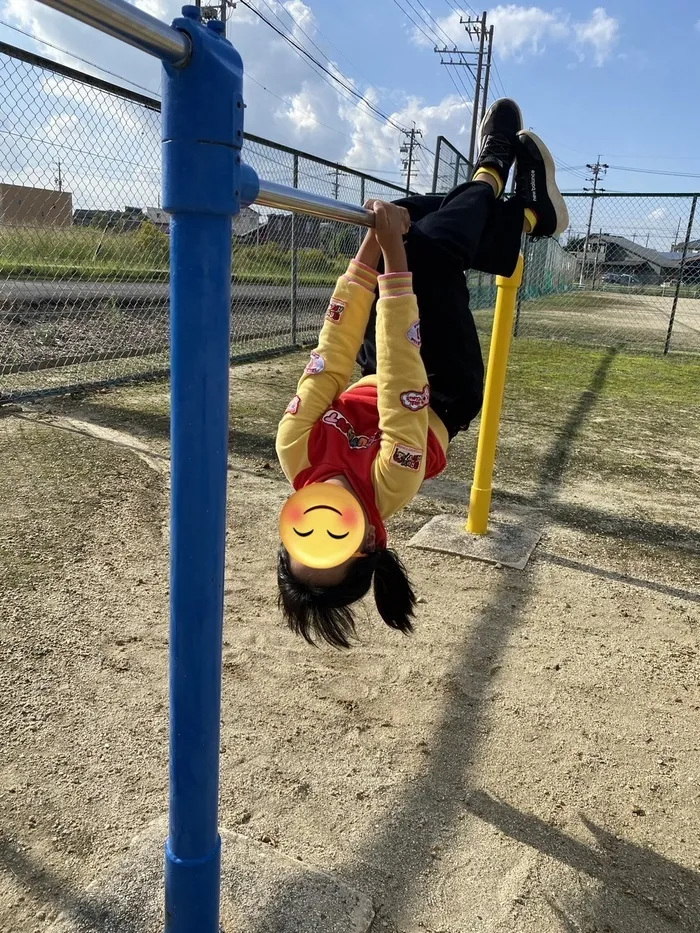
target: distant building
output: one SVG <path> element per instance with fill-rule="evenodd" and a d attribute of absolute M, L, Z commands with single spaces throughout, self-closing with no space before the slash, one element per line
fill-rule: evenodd
<path fill-rule="evenodd" d="M 72 225 L 72 193 L 66 192 L 0 183 L 0 226 L 62 227 Z"/>
<path fill-rule="evenodd" d="M 150 208 L 146 208 L 146 218 L 159 230 L 167 234 L 170 228 L 170 219 L 168 214 L 160 208 L 148 207 Z"/>
<path fill-rule="evenodd" d="M 700 252 L 700 240 L 697 239 L 689 241 L 687 246 L 688 252 Z M 685 245 L 683 241 L 673 246 L 673 250 L 682 253 Z"/>
<path fill-rule="evenodd" d="M 126 206 L 123 211 L 113 210 L 87 209 L 77 209 L 73 216 L 73 223 L 77 226 L 90 226 L 102 229 L 114 229 L 121 233 L 139 229 L 145 221 L 149 221 L 158 229 L 165 233 L 169 233 L 169 217 L 162 209 L 151 207 L 144 209 L 134 206 Z"/>
<path fill-rule="evenodd" d="M 286 249 L 292 248 L 292 214 L 268 214 L 266 218 L 266 222 L 260 225 L 259 229 L 240 238 L 243 243 L 275 243 Z M 318 249 L 322 248 L 321 227 L 321 220 L 315 217 L 296 215 L 295 236 L 295 243 L 298 248 L 311 248 Z"/>
<path fill-rule="evenodd" d="M 586 253 L 586 268 L 584 274 L 589 279 L 594 273 L 598 281 L 605 273 L 627 277 L 640 284 L 658 284 L 677 279 L 683 254 L 679 251 L 662 252 L 639 244 L 624 237 L 603 234 L 590 236 Z M 688 255 L 684 268 L 683 282 L 694 282 L 700 280 L 700 255 Z M 575 253 L 579 264 L 583 261 L 583 249 L 580 243 Z"/>

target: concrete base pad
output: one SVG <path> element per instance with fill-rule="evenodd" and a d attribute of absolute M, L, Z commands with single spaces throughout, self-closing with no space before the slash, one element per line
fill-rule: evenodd
<path fill-rule="evenodd" d="M 332 876 L 278 853 L 271 847 L 234 832 L 222 831 L 223 854 L 222 858 L 221 933 L 367 933 L 374 918 L 374 910 L 370 899 Z M 134 841 L 121 862 L 102 880 L 94 882 L 50 928 L 49 933 L 162 933 L 164 927 L 163 882 L 164 841 L 167 835 L 167 820 L 163 818 L 154 822 Z"/>
<path fill-rule="evenodd" d="M 409 545 L 418 548 L 452 554 L 523 570 L 541 536 L 540 531 L 515 524 L 508 524 L 491 521 L 487 535 L 478 535 L 468 534 L 465 530 L 465 517 L 444 514 L 435 516 L 410 540 Z"/>

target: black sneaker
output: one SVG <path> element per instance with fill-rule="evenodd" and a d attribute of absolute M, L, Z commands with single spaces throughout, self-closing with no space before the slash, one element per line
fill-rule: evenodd
<path fill-rule="evenodd" d="M 474 174 L 480 167 L 487 167 L 496 171 L 505 190 L 509 173 L 515 159 L 518 136 L 523 126 L 521 110 L 515 101 L 505 98 L 496 101 L 489 109 L 481 122 L 479 155 L 474 170 Z"/>
<path fill-rule="evenodd" d="M 568 209 L 556 183 L 554 159 L 543 141 L 535 134 L 528 130 L 518 133 L 517 156 L 515 178 L 515 194 L 523 200 L 526 208 L 531 209 L 537 216 L 537 223 L 531 234 L 533 238 L 557 236 L 565 231 L 569 224 Z"/>

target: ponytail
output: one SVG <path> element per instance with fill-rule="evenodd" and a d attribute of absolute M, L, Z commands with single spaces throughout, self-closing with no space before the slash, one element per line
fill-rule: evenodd
<path fill-rule="evenodd" d="M 411 619 L 416 605 L 416 596 L 409 579 L 405 566 L 395 551 L 388 549 L 381 549 L 376 552 L 376 558 L 373 589 L 377 609 L 384 622 L 390 627 L 407 634 L 413 631 Z"/>
<path fill-rule="evenodd" d="M 291 630 L 314 646 L 321 640 L 336 648 L 350 648 L 355 635 L 355 621 L 350 605 L 362 598 L 368 592 L 373 580 L 373 592 L 378 611 L 385 624 L 406 634 L 413 632 L 411 620 L 416 603 L 416 598 L 407 575 L 406 569 L 395 551 L 381 548 L 353 561 L 344 580 L 333 586 L 323 587 L 308 585 L 297 579 L 292 572 L 288 553 L 282 545 L 279 550 L 277 573 L 279 592 L 278 603 L 286 622 Z"/>

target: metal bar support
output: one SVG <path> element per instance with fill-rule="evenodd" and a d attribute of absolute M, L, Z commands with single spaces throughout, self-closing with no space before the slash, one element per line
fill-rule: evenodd
<path fill-rule="evenodd" d="M 168 25 L 125 0 L 39 0 L 39 2 L 125 42 L 144 52 L 176 66 L 185 64 L 190 54 L 190 44 L 186 34 Z"/>
<path fill-rule="evenodd" d="M 272 182 L 260 179 L 257 195 L 247 202 L 242 202 L 242 206 L 247 206 L 254 201 L 261 205 L 280 210 L 297 212 L 336 222 L 355 224 L 367 227 L 374 227 L 375 220 L 374 213 L 361 207 Z"/>
<path fill-rule="evenodd" d="M 189 37 L 192 53 L 186 68 L 165 63 L 163 94 L 163 207 L 171 216 L 171 554 L 170 593 L 170 799 L 169 832 L 165 850 L 165 933 L 218 933 L 221 848 L 218 813 L 222 648 L 229 408 L 229 379 L 232 222 L 246 190 L 257 187 L 253 171 L 240 163 L 243 138 L 243 66 L 240 56 L 224 36 L 224 23 L 213 19 L 204 27 L 199 9 L 187 5 L 174 26 Z"/>
<path fill-rule="evenodd" d="M 502 409 L 517 293 L 522 281 L 524 259 L 520 254 L 513 276 L 508 278 L 497 276 L 497 296 L 486 378 L 484 401 L 481 418 L 475 469 L 466 528 L 467 532 L 479 535 L 486 534 L 492 493 L 492 485 L 501 413 Z"/>

